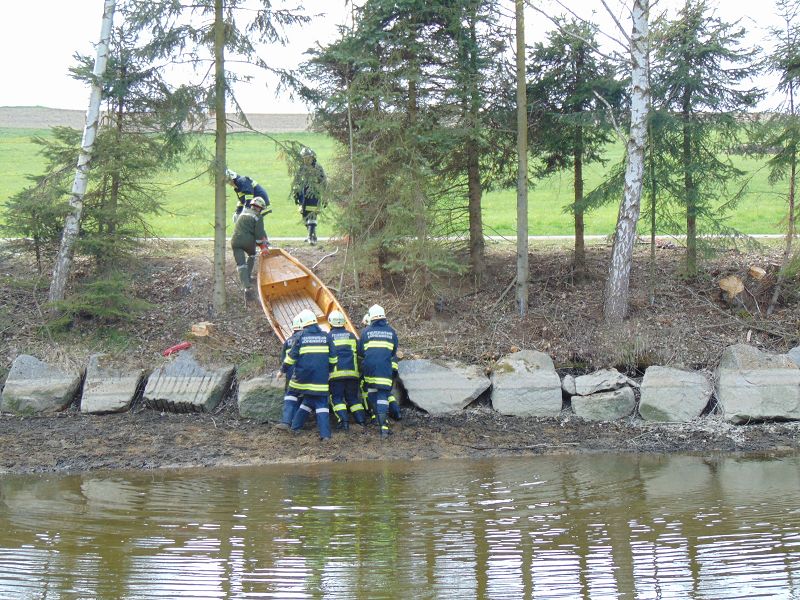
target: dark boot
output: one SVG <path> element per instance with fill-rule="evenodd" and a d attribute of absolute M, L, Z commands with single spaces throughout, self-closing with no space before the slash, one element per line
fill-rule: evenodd
<path fill-rule="evenodd" d="M 380 438 L 385 439 L 389 437 L 390 433 L 388 425 L 388 419 L 386 414 L 377 414 L 377 420 L 379 424 L 380 430 Z"/>

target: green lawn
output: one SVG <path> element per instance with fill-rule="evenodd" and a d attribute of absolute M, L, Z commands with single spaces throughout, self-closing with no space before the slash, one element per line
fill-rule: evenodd
<path fill-rule="evenodd" d="M 285 162 L 279 158 L 274 142 L 261 134 L 229 134 L 228 164 L 231 169 L 251 176 L 267 188 L 274 212 L 265 220 L 268 233 L 273 237 L 305 235 L 296 208 L 288 197 L 290 181 Z M 154 219 L 155 230 L 164 237 L 211 237 L 213 233 L 213 187 L 207 175 L 195 178 L 203 166 L 185 165 L 177 171 L 160 174 L 159 178 L 167 187 L 167 211 Z M 730 218 L 729 225 L 748 233 L 781 233 L 780 223 L 786 211 L 785 199 L 767 184 L 766 171 L 759 171 L 760 161 L 737 158 L 738 166 L 754 174 L 747 196 Z M 40 174 L 45 164 L 31 140 L 33 135 L 47 136 L 49 130 L 0 129 L 0 203 L 27 185 L 26 175 Z M 571 201 L 572 181 L 568 174 L 557 174 L 535 184 L 529 192 L 529 225 L 531 235 L 568 235 L 572 233 L 572 216 L 563 213 L 563 207 Z M 516 215 L 516 190 L 502 190 L 486 194 L 484 198 L 484 222 L 487 234 L 514 235 Z M 330 169 L 335 148 L 333 140 L 321 134 L 305 133 L 275 134 L 278 140 L 297 140 L 315 149 L 322 165 Z M 610 205 L 586 215 L 586 234 L 609 234 L 613 232 L 618 207 Z M 602 180 L 605 167 L 593 165 L 585 169 L 587 192 Z M 609 166 L 622 155 L 622 146 L 614 145 L 608 149 Z M 228 214 L 236 207 L 233 190 L 228 188 Z M 213 135 L 203 136 L 203 142 L 211 152 L 213 148 Z M 322 221 L 321 234 L 326 235 L 331 229 Z M 647 231 L 647 223 L 641 223 L 642 232 Z"/>

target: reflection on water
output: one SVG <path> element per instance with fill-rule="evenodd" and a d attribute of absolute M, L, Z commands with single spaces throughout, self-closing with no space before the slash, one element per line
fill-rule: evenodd
<path fill-rule="evenodd" d="M 463 461 L 298 466 L 179 472 L 90 474 L 66 477 L 0 477 L 0 598 L 460 598 L 800 598 L 800 457 L 771 459 L 670 456 L 577 456 Z"/>

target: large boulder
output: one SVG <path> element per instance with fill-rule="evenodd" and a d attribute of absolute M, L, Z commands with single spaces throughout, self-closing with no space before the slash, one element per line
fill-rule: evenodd
<path fill-rule="evenodd" d="M 74 399 L 81 384 L 82 374 L 78 372 L 61 370 L 49 365 L 30 355 L 19 355 L 14 361 L 5 383 L 0 402 L 0 410 L 25 416 L 52 414 L 64 410 Z"/>
<path fill-rule="evenodd" d="M 492 407 L 504 415 L 519 416 L 552 417 L 560 415 L 562 404 L 561 380 L 556 372 L 551 357 L 545 353 L 529 350 L 524 350 L 502 357 L 494 366 L 491 379 L 492 385 Z"/>
<path fill-rule="evenodd" d="M 800 367 L 800 346 L 796 346 L 790 350 L 787 354 L 792 361 Z"/>
<path fill-rule="evenodd" d="M 442 363 L 424 359 L 399 361 L 399 380 L 405 390 L 407 398 L 413 404 L 431 414 L 441 414 L 455 412 L 461 410 L 475 400 L 489 388 L 491 383 L 479 367 L 450 362 Z"/>
<path fill-rule="evenodd" d="M 718 403 L 726 420 L 732 423 L 743 423 L 751 421 L 778 420 L 800 420 L 800 368 L 787 354 L 773 355 L 764 353 L 754 347 L 743 344 L 738 344 L 725 349 L 716 373 Z"/>
<path fill-rule="evenodd" d="M 627 385 L 637 385 L 625 375 L 614 369 L 603 369 L 592 373 L 575 378 L 575 392 L 577 395 L 586 396 L 599 392 L 610 391 L 615 390 Z"/>
<path fill-rule="evenodd" d="M 646 371 L 642 382 L 639 406 L 639 413 L 646 421 L 667 422 L 687 422 L 699 417 L 708 404 L 713 390 L 711 383 L 703 373 L 659 366 L 651 366 Z"/>
<path fill-rule="evenodd" d="M 126 369 L 115 366 L 107 355 L 95 354 L 90 357 L 81 399 L 81 412 L 95 414 L 113 413 L 127 411 L 139 390 L 145 373 L 143 369 Z"/>
<path fill-rule="evenodd" d="M 589 421 L 611 421 L 623 418 L 632 414 L 636 405 L 635 393 L 632 388 L 626 386 L 612 391 L 600 392 L 585 396 L 573 396 L 571 402 L 573 411 L 577 416 Z"/>
<path fill-rule="evenodd" d="M 285 378 L 277 378 L 278 372 L 239 382 L 238 399 L 238 410 L 241 418 L 254 420 L 261 423 L 280 421 L 282 414 L 285 385 Z"/>
<path fill-rule="evenodd" d="M 144 402 L 148 407 L 169 412 L 209 412 L 215 409 L 229 389 L 234 371 L 234 366 L 206 369 L 199 364 L 190 351 L 181 351 L 165 365 L 155 370 L 149 378 L 144 391 Z"/>

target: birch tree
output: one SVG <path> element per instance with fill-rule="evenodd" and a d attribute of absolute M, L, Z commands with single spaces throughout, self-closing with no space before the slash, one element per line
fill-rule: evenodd
<path fill-rule="evenodd" d="M 112 0 L 105 0 L 102 19 L 100 39 L 96 49 L 96 58 L 93 72 L 94 80 L 92 86 L 84 131 L 70 199 L 71 210 L 66 217 L 61 243 L 54 267 L 49 294 L 50 303 L 63 300 L 67 281 L 70 273 L 75 243 L 79 233 L 83 206 L 83 199 L 86 189 L 88 167 L 99 125 L 100 107 L 102 92 L 102 79 L 105 72 L 108 56 L 108 50 L 116 2 Z"/>
<path fill-rule="evenodd" d="M 630 37 L 620 28 L 628 42 L 631 65 L 631 105 L 630 126 L 626 147 L 626 159 L 623 196 L 618 215 L 604 296 L 604 318 L 608 324 L 620 323 L 627 316 L 630 280 L 637 224 L 640 215 L 644 170 L 645 147 L 647 143 L 647 125 L 650 102 L 648 39 L 650 0 L 633 0 L 631 8 L 632 27 Z"/>

